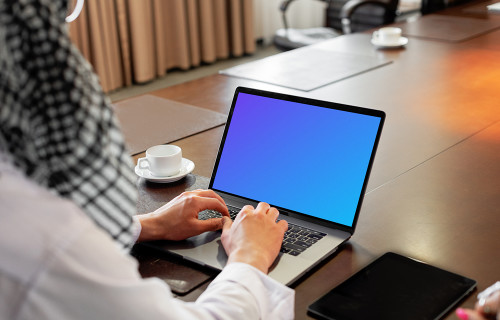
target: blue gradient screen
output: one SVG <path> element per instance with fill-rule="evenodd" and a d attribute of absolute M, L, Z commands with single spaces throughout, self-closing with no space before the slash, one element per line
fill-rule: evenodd
<path fill-rule="evenodd" d="M 212 186 L 213 189 L 255 200 L 267 202 L 273 205 L 348 226 L 352 226 L 367 171 L 381 121 L 378 117 L 248 94 L 239 92 Z"/>

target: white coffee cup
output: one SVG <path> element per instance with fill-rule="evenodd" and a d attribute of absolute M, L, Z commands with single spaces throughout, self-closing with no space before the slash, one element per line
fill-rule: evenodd
<path fill-rule="evenodd" d="M 381 44 L 391 45 L 395 44 L 399 44 L 402 33 L 402 32 L 401 28 L 393 27 L 384 27 L 379 29 L 373 33 L 373 39 L 377 42 Z"/>
<path fill-rule="evenodd" d="M 146 149 L 146 157 L 142 158 L 139 158 L 137 164 L 140 169 L 148 169 L 153 176 L 164 177 L 172 176 L 180 172 L 182 164 L 182 152 L 181 148 L 175 145 L 157 145 Z"/>

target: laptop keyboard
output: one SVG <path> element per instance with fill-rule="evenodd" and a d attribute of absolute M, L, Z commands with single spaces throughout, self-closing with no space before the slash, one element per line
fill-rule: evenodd
<path fill-rule="evenodd" d="M 288 223 L 288 229 L 285 233 L 283 243 L 280 251 L 294 256 L 298 255 L 325 236 L 326 234 L 312 229 L 290 223 Z"/>
<path fill-rule="evenodd" d="M 286 253 L 295 256 L 297 256 L 326 235 L 326 234 L 315 230 L 294 224 L 288 222 L 288 229 L 285 233 L 284 238 L 280 252 Z M 221 213 L 213 210 L 204 210 L 197 215 L 200 220 L 205 220 L 213 218 L 218 218 L 222 217 Z M 239 211 L 238 209 L 228 207 L 229 213 L 232 220 L 234 220 Z"/>
<path fill-rule="evenodd" d="M 217 211 L 213 210 L 205 210 L 201 212 L 199 212 L 198 217 L 199 220 L 207 220 L 213 218 L 221 218 L 222 216 L 222 214 Z M 239 212 L 239 210 L 231 208 L 228 207 L 229 212 L 230 216 L 231 219 L 234 220 Z"/>

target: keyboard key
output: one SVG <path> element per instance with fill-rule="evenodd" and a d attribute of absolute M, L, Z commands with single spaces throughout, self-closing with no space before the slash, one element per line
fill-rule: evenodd
<path fill-rule="evenodd" d="M 294 244 L 287 243 L 283 245 L 285 246 L 284 247 L 292 250 L 295 251 L 301 252 L 308 248 L 307 247 Z"/>
<path fill-rule="evenodd" d="M 313 239 L 319 240 L 319 239 L 323 238 L 325 234 L 323 236 L 316 234 L 311 234 L 307 235 L 308 238 Z"/>
<path fill-rule="evenodd" d="M 311 245 L 307 243 L 302 241 L 297 241 L 293 243 L 295 244 L 293 245 L 295 245 L 307 248 Z"/>

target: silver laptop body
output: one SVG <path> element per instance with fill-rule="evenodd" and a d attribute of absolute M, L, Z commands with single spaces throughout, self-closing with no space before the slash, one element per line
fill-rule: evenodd
<path fill-rule="evenodd" d="M 209 186 L 222 197 L 230 209 L 238 210 L 248 204 L 255 206 L 261 201 L 268 202 L 280 211 L 280 219 L 287 220 L 289 224 L 302 226 L 316 231 L 325 236 L 297 255 L 281 252 L 271 268 L 269 275 L 283 284 L 291 285 L 314 267 L 333 253 L 352 236 L 359 214 L 369 175 L 386 115 L 381 111 L 240 87 L 236 90 Z M 227 262 L 227 256 L 220 240 L 221 231 L 205 233 L 182 241 L 156 241 L 144 245 L 179 256 L 198 264 L 221 270 Z"/>

